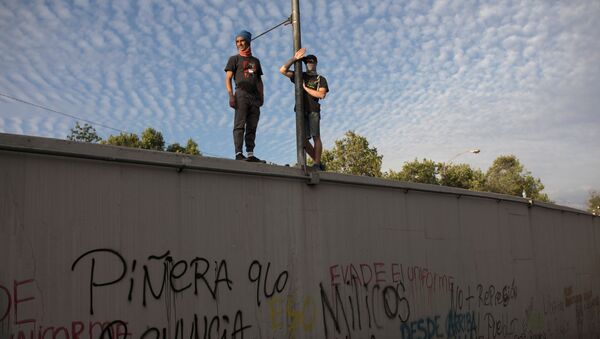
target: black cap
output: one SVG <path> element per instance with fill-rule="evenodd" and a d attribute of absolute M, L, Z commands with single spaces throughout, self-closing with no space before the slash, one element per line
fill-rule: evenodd
<path fill-rule="evenodd" d="M 308 55 L 302 58 L 302 59 L 305 63 L 309 60 L 314 60 L 315 63 L 319 62 L 318 61 L 316 56 L 311 54 L 312 55 Z"/>

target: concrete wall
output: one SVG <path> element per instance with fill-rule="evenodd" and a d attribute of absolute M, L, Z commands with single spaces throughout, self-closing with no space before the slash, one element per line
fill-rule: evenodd
<path fill-rule="evenodd" d="M 0 134 L 0 338 L 23 339 L 83 339 L 114 338 L 138 339 L 255 338 L 596 338 L 600 337 L 600 218 L 568 208 L 533 202 L 518 198 L 446 188 L 325 173 L 311 180 L 298 169 L 20 136 Z"/>

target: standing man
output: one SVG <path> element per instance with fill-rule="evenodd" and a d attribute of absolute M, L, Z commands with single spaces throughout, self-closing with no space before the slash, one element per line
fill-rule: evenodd
<path fill-rule="evenodd" d="M 259 59 L 252 56 L 251 47 L 251 33 L 247 31 L 243 30 L 236 35 L 235 41 L 239 54 L 230 57 L 225 68 L 226 76 L 226 88 L 229 95 L 229 106 L 235 110 L 233 133 L 236 160 L 246 160 L 250 162 L 264 162 L 254 156 L 256 131 L 260 115 L 260 108 L 264 102 L 263 82 L 261 77 L 263 74 Z M 244 156 L 242 148 L 244 140 L 248 157 Z M 233 78 L 235 82 L 235 93 L 232 87 L 231 79 Z"/>
<path fill-rule="evenodd" d="M 294 57 L 287 61 L 280 69 L 280 73 L 289 78 L 294 82 L 294 72 L 289 70 L 292 64 L 298 60 L 302 60 L 305 63 L 307 71 L 302 73 L 303 88 L 304 118 L 306 137 L 304 148 L 314 162 L 313 168 L 319 170 L 324 170 L 324 166 L 321 164 L 322 144 L 320 136 L 320 107 L 319 100 L 325 98 L 326 94 L 329 90 L 326 78 L 317 73 L 317 57 L 313 55 L 308 55 L 304 57 L 305 49 L 301 48 L 295 53 Z M 314 145 L 309 142 L 312 137 Z"/>

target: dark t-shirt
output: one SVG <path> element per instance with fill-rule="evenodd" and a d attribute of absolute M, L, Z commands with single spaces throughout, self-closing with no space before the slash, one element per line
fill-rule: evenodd
<path fill-rule="evenodd" d="M 325 88 L 327 93 L 329 90 L 326 78 L 320 75 L 316 74 L 309 74 L 303 71 L 303 80 L 306 86 L 307 87 L 317 91 L 321 88 Z M 306 91 L 303 90 L 304 102 L 304 112 L 320 112 L 320 108 L 319 99 L 309 95 Z M 294 76 L 290 81 L 295 82 Z"/>
<path fill-rule="evenodd" d="M 259 59 L 252 56 L 248 57 L 244 57 L 238 54 L 230 57 L 224 70 L 234 72 L 234 79 L 236 86 L 236 90 L 241 90 L 251 95 L 255 96 L 259 96 L 258 87 L 258 83 L 263 74 Z"/>

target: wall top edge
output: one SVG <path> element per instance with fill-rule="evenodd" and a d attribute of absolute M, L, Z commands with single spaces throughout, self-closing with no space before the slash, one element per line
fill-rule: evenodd
<path fill-rule="evenodd" d="M 313 184 L 326 183 L 346 185 L 354 185 L 378 187 L 403 190 L 455 195 L 459 198 L 464 196 L 525 204 L 531 207 L 539 207 L 595 217 L 588 212 L 565 206 L 541 202 L 514 196 L 492 193 L 472 191 L 464 189 L 442 186 L 398 181 L 371 177 L 348 175 L 329 172 L 320 172 L 311 176 L 305 174 L 303 170 L 293 167 L 256 163 L 248 163 L 229 159 L 201 156 L 196 156 L 166 152 L 81 142 L 34 136 L 0 133 L 0 152 L 30 153 L 43 155 L 125 163 L 153 166 L 171 167 L 179 171 L 194 170 L 220 172 L 269 177 L 277 177 L 305 181 Z"/>

